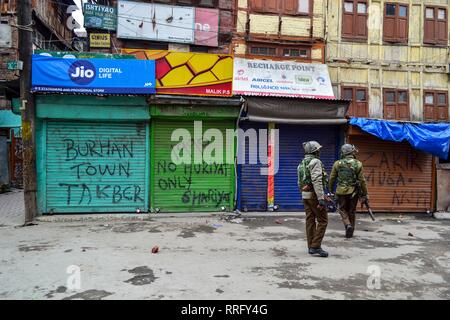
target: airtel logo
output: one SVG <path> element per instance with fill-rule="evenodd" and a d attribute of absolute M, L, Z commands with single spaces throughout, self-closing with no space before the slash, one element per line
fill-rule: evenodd
<path fill-rule="evenodd" d="M 78 60 L 71 65 L 68 71 L 70 77 L 72 81 L 80 85 L 86 85 L 90 83 L 94 80 L 96 74 L 96 70 L 94 65 L 90 62 L 86 60 Z"/>

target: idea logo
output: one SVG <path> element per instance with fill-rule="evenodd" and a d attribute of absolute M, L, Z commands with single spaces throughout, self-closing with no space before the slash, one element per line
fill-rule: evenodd
<path fill-rule="evenodd" d="M 76 62 L 72 63 L 68 71 L 71 80 L 77 84 L 81 85 L 85 85 L 89 84 L 95 79 L 96 71 L 95 66 L 90 62 L 86 60 L 77 60 Z"/>

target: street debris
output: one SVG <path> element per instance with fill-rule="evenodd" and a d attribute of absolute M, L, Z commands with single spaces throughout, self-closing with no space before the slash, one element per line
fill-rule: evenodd
<path fill-rule="evenodd" d="M 278 219 L 274 221 L 276 222 L 274 223 L 278 224 L 282 224 L 282 222 Z"/>
<path fill-rule="evenodd" d="M 219 224 L 213 224 L 212 226 L 217 229 L 221 227 L 223 227 L 223 225 Z"/>
<path fill-rule="evenodd" d="M 408 236 L 413 237 L 414 235 L 412 233 L 408 233 Z"/>
<path fill-rule="evenodd" d="M 159 252 L 159 247 L 158 246 L 154 246 L 151 251 L 154 255 L 155 254 Z"/>

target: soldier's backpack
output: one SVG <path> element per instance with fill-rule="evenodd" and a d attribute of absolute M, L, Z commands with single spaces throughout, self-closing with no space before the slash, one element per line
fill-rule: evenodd
<path fill-rule="evenodd" d="M 299 188 L 303 191 L 309 191 L 313 190 L 313 185 L 310 171 L 308 167 L 310 163 L 314 158 L 312 157 L 308 157 L 303 160 L 299 166 Z M 326 189 L 328 182 L 328 177 L 322 162 L 322 181 L 324 190 Z"/>
<path fill-rule="evenodd" d="M 301 163 L 299 167 L 299 188 L 303 191 L 305 187 L 312 188 L 312 182 L 310 172 L 308 168 L 309 163 L 310 163 L 313 158 L 305 158 Z"/>
<path fill-rule="evenodd" d="M 352 187 L 356 186 L 357 182 L 357 177 L 358 163 L 355 158 L 354 160 L 353 158 L 347 159 L 345 158 L 338 161 L 338 173 L 337 180 L 339 185 L 347 187 Z"/>

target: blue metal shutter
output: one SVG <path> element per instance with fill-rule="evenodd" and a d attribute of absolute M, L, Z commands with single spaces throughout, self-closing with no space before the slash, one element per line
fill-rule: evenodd
<path fill-rule="evenodd" d="M 46 211 L 55 213 L 74 212 L 135 212 L 138 208 L 142 211 L 148 211 L 148 176 L 149 154 L 147 146 L 148 124 L 142 123 L 119 123 L 47 121 L 45 168 L 46 190 L 45 195 Z"/>
<path fill-rule="evenodd" d="M 259 156 L 259 143 L 257 143 L 256 154 L 257 160 L 257 164 L 249 164 L 250 150 L 248 140 L 245 144 L 245 164 L 240 164 L 238 168 L 238 208 L 242 211 L 267 211 L 267 175 L 260 175 L 260 168 L 267 168 L 267 165 L 261 164 Z M 249 129 L 255 129 L 257 134 L 258 142 L 259 140 L 259 129 L 267 129 L 267 123 L 249 122 L 242 122 L 240 128 L 245 131 Z M 266 155 L 265 162 L 267 162 L 267 153 Z"/>
<path fill-rule="evenodd" d="M 304 209 L 301 196 L 297 183 L 297 168 L 299 164 L 304 157 L 302 143 L 311 140 L 317 140 L 323 147 L 321 151 L 321 159 L 329 175 L 333 164 L 338 157 L 339 139 L 339 127 L 322 125 L 320 126 L 314 126 L 288 125 L 284 124 L 275 126 L 279 129 L 279 167 L 278 172 L 275 176 L 275 205 L 279 205 L 279 211 L 300 211 Z"/>

